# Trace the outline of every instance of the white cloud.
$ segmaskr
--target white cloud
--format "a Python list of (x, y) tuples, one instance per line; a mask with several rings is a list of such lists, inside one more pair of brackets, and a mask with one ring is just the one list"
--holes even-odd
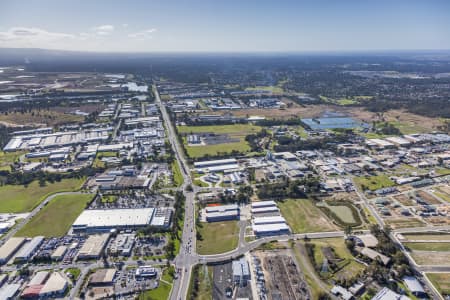
[(50, 32), (46, 30), (38, 28), (32, 27), (12, 27), (6, 31), (0, 32), (0, 40), (8, 42), (19, 42), (24, 41), (32, 43), (33, 42), (48, 41), (52, 41), (64, 39), (71, 39), (75, 38), (75, 35), (71, 34), (56, 32)]
[(134, 33), (128, 34), (128, 37), (135, 39), (141, 40), (150, 39), (152, 38), (153, 33), (154, 33), (158, 30), (154, 28), (151, 29), (149, 29), (141, 31)]
[(122, 25), (123, 28), (128, 28), (129, 24), (125, 23), (123, 24)]
[(102, 25), (94, 27), (91, 29), (98, 35), (110, 35), (115, 29), (116, 28), (112, 25)]

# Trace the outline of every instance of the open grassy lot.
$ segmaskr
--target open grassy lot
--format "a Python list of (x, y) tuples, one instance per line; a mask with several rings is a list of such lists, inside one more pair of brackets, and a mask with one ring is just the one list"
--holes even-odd
[(106, 163), (101, 160), (104, 157), (117, 157), (118, 153), (116, 152), (110, 151), (112, 152), (101, 152), (97, 153), (92, 166), (95, 168), (102, 168), (106, 167)]
[(200, 133), (207, 133), (226, 134), (233, 139), (239, 139), (239, 142), (234, 142), (221, 144), (196, 146), (187, 146), (184, 140), (186, 150), (190, 158), (198, 158), (207, 155), (217, 155), (219, 152), (224, 153), (229, 153), (234, 150), (241, 152), (247, 152), (251, 149), (245, 140), (245, 136), (260, 131), (262, 127), (248, 124), (235, 124), (233, 125), (222, 125), (218, 126), (214, 125), (210, 126), (181, 126), (177, 127), (179, 134)]
[(332, 211), (342, 222), (349, 223), (354, 223), (357, 221), (353, 215), (352, 210), (348, 206), (342, 205), (330, 205), (325, 201), (320, 204), (323, 205)]
[(178, 187), (182, 185), (183, 183), (183, 177), (178, 163), (176, 162), (178, 161), (173, 161), (171, 167), (173, 175), (173, 182), (176, 187)]
[(450, 295), (450, 273), (426, 273), (426, 275), (436, 288), (442, 295)]
[(316, 264), (321, 266), (323, 261), (325, 257), (321, 248), (328, 247), (332, 248), (335, 256), (336, 257), (344, 260), (337, 264), (341, 267), (329, 278), (334, 279), (349, 279), (355, 276), (364, 270), (364, 265), (361, 264), (355, 261), (354, 258), (347, 248), (345, 242), (343, 238), (326, 238), (322, 239), (313, 240), (311, 243), (315, 245), (314, 256)]
[(290, 199), (277, 203), (280, 209), (282, 214), (285, 218), (294, 233), (316, 232), (325, 231), (331, 231), (337, 228), (314, 204), (310, 199)]
[(380, 175), (373, 176), (359, 177), (355, 177), (354, 179), (355, 183), (359, 186), (360, 189), (364, 190), (368, 189), (373, 191), (382, 188), (394, 186), (395, 184), (388, 176), (384, 174), (380, 174)]
[(407, 243), (403, 243), (405, 247), (407, 247), (412, 250), (425, 251), (450, 251), (450, 242), (427, 242), (429, 243), (423, 242), (405, 242)]
[(42, 235), (48, 237), (59, 237), (65, 235), (74, 221), (79, 216), (86, 206), (87, 203), (91, 201), (94, 195), (92, 194), (74, 194), (70, 195), (63, 195), (55, 197), (20, 230), (16, 234), (17, 236), (32, 237)]
[(171, 289), (171, 285), (164, 282), (160, 281), (159, 286), (155, 289), (144, 292), (139, 295), (136, 299), (139, 300), (154, 300), (165, 299), (169, 299)]
[(280, 94), (284, 92), (284, 91), (281, 85), (276, 85), (278, 86), (262, 86), (248, 87), (244, 89), (247, 91), (269, 91), (275, 94)]
[[(196, 265), (193, 270), (193, 276), (191, 276), (190, 286), (189, 287), (188, 294), (192, 299), (199, 300), (207, 300), (212, 299), (213, 283), (213, 267), (204, 265)], [(194, 290), (194, 281), (198, 282), (197, 290)]]
[(9, 171), (10, 170), (10, 166), (19, 159), (19, 157), (25, 153), (25, 152), (20, 151), (14, 152), (6, 152), (0, 151), (0, 170), (5, 170)]
[(38, 181), (34, 181), (26, 187), (22, 185), (6, 185), (0, 187), (0, 212), (5, 213), (18, 213), (31, 211), (36, 206), (48, 196), (54, 193), (66, 191), (74, 191), (79, 189), (83, 183), (85, 179), (64, 179), (59, 182), (49, 183), (47, 182), (45, 186), (40, 187)]
[(202, 255), (224, 253), (232, 250), (236, 248), (238, 243), (239, 237), (239, 227), (237, 221), (227, 221), (225, 222), (203, 223), (202, 222), (202, 226), (197, 229), (201, 234), (202, 240), (197, 240), (197, 252)]

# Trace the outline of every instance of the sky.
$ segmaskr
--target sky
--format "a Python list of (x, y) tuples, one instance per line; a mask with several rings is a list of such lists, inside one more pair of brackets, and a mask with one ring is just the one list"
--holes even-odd
[(301, 1), (280, 0), (276, 1), (258, 0), (130, 0), (123, 1), (110, 0), (0, 0), (0, 48), (38, 48), (83, 51), (116, 52), (286, 52), (391, 50), (450, 49), (450, 0), (321, 0)]

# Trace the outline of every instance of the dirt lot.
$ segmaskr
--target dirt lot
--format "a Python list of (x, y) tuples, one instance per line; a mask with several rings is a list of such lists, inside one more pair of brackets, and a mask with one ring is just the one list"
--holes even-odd
[(413, 257), (417, 264), (422, 265), (444, 265), (442, 264), (449, 265), (450, 263), (450, 252), (425, 251), (413, 251), (412, 253), (412, 257)]
[(427, 203), (432, 204), (442, 204), (441, 202), (434, 197), (428, 193), (424, 191), (417, 191), (417, 193), (416, 194), (427, 202)]
[[(384, 121), (393, 122), (398, 122), (406, 124), (411, 127), (415, 127), (418, 129), (424, 129), (421, 131), (429, 131), (436, 130), (438, 126), (442, 124), (441, 120), (437, 118), (432, 118), (418, 115), (407, 112), (403, 110), (391, 110), (383, 114)], [(365, 122), (372, 123), (372, 121), (383, 121), (376, 113), (370, 112), (364, 109), (355, 107), (342, 107), (337, 109), (346, 112), (361, 120)]]
[(268, 298), (270, 300), (276, 300), (287, 299), (291, 300), (302, 299), (311, 299), (311, 293), (303, 275), (293, 258), (293, 254), (289, 251), (283, 250), (269, 252), (259, 253), (260, 257), (262, 258), (265, 277), (268, 282), (266, 282), (269, 291)]
[(414, 206), (415, 204), (407, 195), (401, 194), (399, 195), (394, 196), (392, 197), (403, 205), (406, 206)]

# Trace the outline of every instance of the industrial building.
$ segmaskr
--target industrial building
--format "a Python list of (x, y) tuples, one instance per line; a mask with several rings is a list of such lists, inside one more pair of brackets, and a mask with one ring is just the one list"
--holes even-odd
[(249, 265), (245, 257), (242, 257), (241, 259), (233, 261), (232, 264), (233, 279), (234, 283), (239, 285), (241, 286), (246, 285), (246, 281), (250, 280), (250, 272)]
[(138, 277), (153, 278), (157, 276), (157, 269), (151, 266), (141, 266), (136, 269), (135, 276)]
[(9, 300), (16, 299), (17, 294), (18, 295), (21, 284), (17, 283), (13, 283), (11, 284), (7, 284), (1, 287), (0, 290), (0, 299), (5, 300)]
[(280, 216), (269, 216), (267, 217), (255, 217), (253, 220), (253, 224), (256, 225), (279, 224), (287, 223), (284, 217)]
[(89, 281), (89, 286), (95, 286), (108, 285), (113, 283), (115, 275), (116, 275), (116, 269), (98, 269), (90, 276)]
[(214, 160), (210, 161), (194, 162), (194, 166), (197, 172), (201, 173), (214, 172), (222, 172), (226, 170), (234, 169), (238, 169), (240, 167), (239, 166), (236, 159), (232, 158), (230, 159)]
[(165, 228), (169, 228), (170, 226), (173, 213), (172, 209), (168, 208), (156, 208), (152, 217), (150, 225), (156, 227)]
[(106, 245), (109, 239), (110, 235), (109, 233), (103, 233), (105, 234), (90, 235), (81, 248), (78, 253), (78, 257), (77, 258), (81, 260), (86, 259), (97, 259), (101, 257), (105, 248)]
[(0, 248), (0, 264), (6, 264), (12, 257), (22, 246), (25, 242), (25, 238), (19, 237), (12, 237), (3, 244)]
[(59, 245), (51, 255), (51, 259), (55, 261), (59, 261), (63, 259), (64, 255), (67, 253), (68, 247), (63, 245), (60, 246)]
[(154, 208), (142, 208), (138, 209), (115, 209), (93, 210), (85, 210), (75, 221), (72, 226), (73, 230), (76, 232), (82, 231), (95, 232), (102, 232), (109, 231), (112, 229), (133, 229), (146, 226), (150, 224), (154, 213)]
[(252, 228), (253, 230), (255, 235), (259, 236), (274, 235), (278, 235), (289, 234), (290, 232), (289, 226), (285, 223), (276, 223), (278, 224), (273, 224), (253, 225)]
[(239, 206), (236, 204), (232, 204), (228, 205), (220, 205), (210, 206), (206, 207), (203, 211), (205, 218), (206, 222), (215, 222), (240, 219), (239, 218), (240, 214)]
[(15, 257), (15, 262), (24, 262), (29, 261), (32, 257), (37, 251), (42, 244), (44, 240), (44, 236), (36, 236), (29, 242), (22, 247), (22, 248)]
[(112, 255), (130, 256), (135, 242), (135, 234), (119, 234), (112, 242), (108, 250), (109, 254)]
[(405, 276), (403, 279), (403, 281), (408, 289), (413, 295), (419, 298), (426, 298), (426, 293), (421, 283), (415, 277), (411, 276)]

